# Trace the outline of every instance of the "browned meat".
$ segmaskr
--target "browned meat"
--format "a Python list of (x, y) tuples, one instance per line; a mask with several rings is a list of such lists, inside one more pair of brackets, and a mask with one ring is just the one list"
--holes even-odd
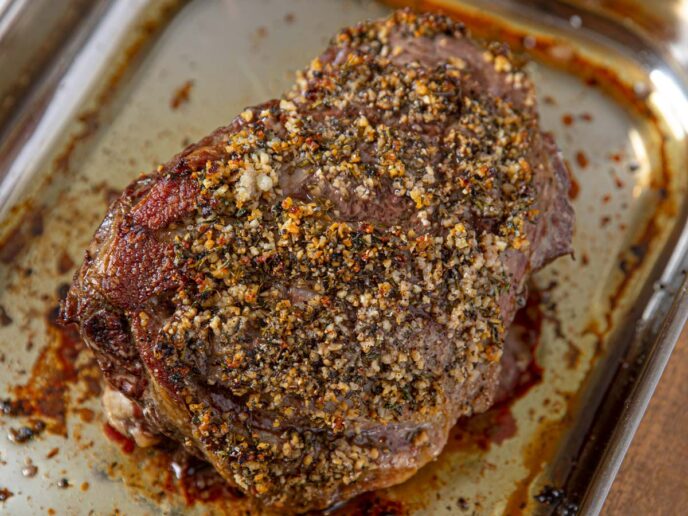
[(340, 32), (321, 56), (313, 61), (283, 98), (253, 107), (125, 190), (96, 233), (64, 306), (64, 319), (78, 323), (110, 386), (133, 403), (110, 393), (116, 426), (150, 443), (155, 433), (175, 440), (213, 464), (227, 480), (267, 504), (299, 510), (323, 508), (361, 492), (401, 482), (441, 452), (455, 419), (489, 408), (495, 394), (505, 332), (523, 298), (528, 274), (569, 250), (574, 215), (567, 199), (568, 179), (552, 140), (540, 132), (532, 84), (502, 46), (480, 47), (468, 38), (462, 25), (441, 16), (402, 12)]

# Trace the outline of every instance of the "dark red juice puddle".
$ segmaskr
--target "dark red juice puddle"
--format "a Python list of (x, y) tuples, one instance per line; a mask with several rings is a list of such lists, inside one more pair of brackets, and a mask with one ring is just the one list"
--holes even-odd
[(135, 450), (136, 446), (134, 441), (121, 433), (109, 424), (105, 423), (103, 426), (103, 430), (107, 438), (118, 445), (121, 449), (123, 453), (127, 454), (131, 454)]

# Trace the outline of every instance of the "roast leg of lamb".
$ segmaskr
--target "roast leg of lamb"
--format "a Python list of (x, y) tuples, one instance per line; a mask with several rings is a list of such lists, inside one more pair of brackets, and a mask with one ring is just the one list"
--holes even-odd
[(226, 480), (265, 504), (299, 511), (324, 508), (362, 492), (402, 482), (440, 453), (457, 418), (486, 410), (496, 394), (505, 332), (524, 298), (528, 275), (569, 250), (574, 216), (567, 198), (569, 180), (552, 138), (540, 131), (533, 84), (503, 44), (480, 45), (470, 39), (463, 25), (444, 16), (400, 11), (383, 20), (363, 23), (338, 33), (281, 98), (245, 110), (230, 123), (185, 150), (151, 174), (132, 183), (111, 207), (91, 242), (62, 309), (65, 321), (77, 323), (108, 384), (106, 403), (112, 423), (144, 445), (171, 439), (211, 463)]

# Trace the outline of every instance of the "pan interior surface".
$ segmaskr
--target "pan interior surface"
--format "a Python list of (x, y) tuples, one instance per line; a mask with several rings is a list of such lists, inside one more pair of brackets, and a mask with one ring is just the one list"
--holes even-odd
[[(54, 310), (114, 194), (143, 172), (149, 172), (185, 146), (229, 121), (245, 107), (279, 95), (290, 84), (294, 73), (314, 56), (338, 29), (364, 19), (384, 16), (391, 8), (367, 1), (193, 0), (179, 9), (123, 68), (114, 90), (111, 81), (115, 65), (84, 91), (77, 114), (57, 121), (62, 129), (51, 145), (34, 144), (24, 180), (13, 191), (2, 222), (5, 242), (0, 251), (0, 305), (10, 322), (0, 326), (0, 398), (15, 396), (17, 386), (51, 387), (40, 383), (41, 364), (57, 363), (58, 372), (75, 380), (59, 397), (65, 415), (40, 436), (22, 444), (6, 441), (0, 448), (0, 485), (13, 493), (0, 507), (10, 512), (55, 510), (58, 514), (87, 512), (137, 514), (169, 512), (233, 514), (250, 505), (240, 497), (193, 503), (178, 487), (180, 481), (166, 471), (169, 461), (153, 449), (122, 453), (121, 444), (105, 438), (97, 391), (97, 373), (89, 353), (78, 353), (79, 344), (65, 344), (65, 335), (54, 326)], [(625, 80), (648, 96), (644, 113), (570, 73), (537, 59), (528, 65), (537, 87), (542, 128), (554, 134), (575, 179), (571, 195), (577, 215), (573, 257), (563, 257), (536, 275), (533, 284), (546, 305), (536, 355), (543, 378), (516, 400), (492, 410), (480, 423), (459, 423), (444, 453), (405, 484), (378, 492), (379, 498), (418, 514), (533, 512), (539, 507), (534, 497), (552, 477), (547, 465), (556, 454), (579, 412), (577, 395), (600, 359), (622, 343), (613, 336), (624, 323), (677, 225), (683, 209), (687, 168), (684, 128), (674, 106), (686, 105), (684, 98), (673, 99), (661, 73), (649, 71), (622, 53), (614, 64)], [(108, 62), (121, 62), (135, 43), (142, 21), (159, 11), (141, 1), (138, 14), (128, 16), (130, 27), (112, 47)], [(0, 432), (5, 434), (31, 422), (0, 414)], [(39, 468), (36, 476), (21, 475), (29, 462)], [(65, 348), (78, 355), (63, 358)]]

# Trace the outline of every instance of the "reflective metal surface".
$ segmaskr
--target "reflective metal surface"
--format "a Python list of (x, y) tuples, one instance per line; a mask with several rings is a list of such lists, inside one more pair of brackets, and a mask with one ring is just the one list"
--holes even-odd
[[(580, 189), (574, 201), (578, 216), (574, 245), (577, 260), (561, 259), (534, 278), (549, 303), (536, 356), (544, 371), (543, 380), (504, 411), (487, 415), (487, 444), (478, 440), (471, 426), (457, 427), (444, 454), (410, 481), (377, 494), (418, 514), (466, 514), (537, 513), (555, 509), (534, 500), (546, 485), (564, 489), (568, 501), (581, 505), (584, 513), (597, 513), (686, 317), (686, 296), (682, 281), (688, 237), (683, 231), (686, 212), (688, 105), (680, 55), (657, 38), (649, 41), (644, 26), (607, 15), (611, 2), (585, 3), (586, 12), (568, 2), (439, 1), (402, 3), (450, 9), (466, 19), (474, 33), (509, 38), (532, 54), (531, 72), (538, 88), (543, 128), (554, 132)], [(0, 302), (13, 323), (0, 327), (0, 399), (15, 386), (36, 378), (30, 372), (39, 355), (58, 338), (46, 315), (57, 303), (59, 285), (66, 283), (107, 206), (107, 195), (233, 117), (245, 107), (281, 93), (297, 68), (306, 64), (337, 29), (365, 18), (382, 16), (390, 8), (362, 0), (196, 0), (176, 9), (175, 2), (133, 0), (107, 4), (74, 34), (77, 42), (55, 50), (60, 62), (43, 71), (54, 83), (38, 82), (26, 98), (42, 98), (42, 103), (27, 102), (1, 130), (0, 167)], [(183, 496), (166, 491), (167, 474), (155, 452), (137, 451), (128, 456), (104, 436), (97, 397), (76, 403), (87, 382), (80, 376), (68, 397), (67, 437), (47, 434), (22, 445), (0, 438), (0, 488), (8, 487), (14, 495), (0, 505), (11, 514), (25, 514), (54, 509), (59, 513), (234, 513), (248, 506), (246, 500), (224, 500), (187, 506)], [(171, 108), (171, 99), (191, 80), (188, 102)], [(0, 416), (0, 435), (21, 424), (22, 420)], [(20, 474), (28, 457), (39, 469), (35, 478)], [(28, 237), (15, 249), (6, 245), (25, 233)], [(30, 234), (40, 213), (41, 232)], [(65, 491), (57, 485), (64, 476), (71, 486)], [(60, 450), (56, 457), (46, 458), (54, 447)]]

